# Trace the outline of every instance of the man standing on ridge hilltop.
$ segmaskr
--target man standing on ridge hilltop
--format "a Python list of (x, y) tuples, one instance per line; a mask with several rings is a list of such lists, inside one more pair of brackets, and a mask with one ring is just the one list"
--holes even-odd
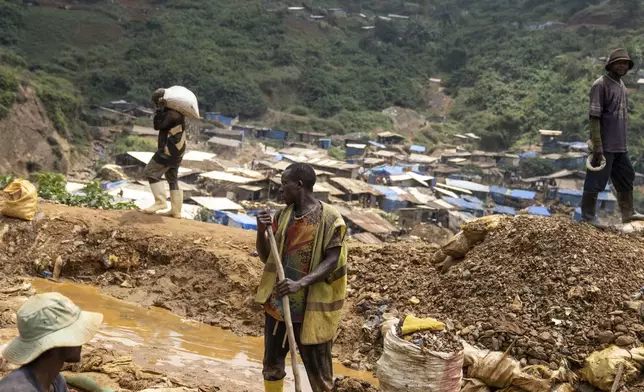
[[(282, 175), (280, 193), (287, 206), (276, 214), (274, 221), (266, 210), (258, 215), (257, 250), (262, 261), (266, 263), (255, 301), (264, 305), (265, 317), (263, 375), (267, 392), (282, 392), (285, 378), (285, 359), (289, 349), (286, 333), (281, 298), (288, 294), (295, 338), (313, 392), (324, 392), (333, 390), (332, 347), (346, 295), (347, 277), (347, 251), (345, 243), (346, 226), (341, 216), (333, 207), (316, 199), (313, 193), (316, 176), (314, 169), (306, 163), (296, 163), (289, 166)], [(276, 266), (266, 235), (266, 229), (273, 230), (281, 257), (286, 279), (280, 282), (276, 282)]]
[(590, 92), (590, 121), (591, 153), (591, 167), (599, 168), (605, 158), (606, 166), (600, 171), (587, 170), (581, 206), (582, 214), (582, 220), (599, 228), (603, 228), (596, 216), (596, 208), (599, 193), (604, 191), (610, 178), (617, 193), (617, 197), (623, 223), (644, 220), (644, 216), (635, 212), (633, 204), (633, 186), (635, 173), (629, 158), (627, 146), (627, 127), (628, 105), (627, 90), (622, 79), (635, 64), (625, 49), (616, 49), (611, 54), (605, 68), (608, 73), (595, 81)]

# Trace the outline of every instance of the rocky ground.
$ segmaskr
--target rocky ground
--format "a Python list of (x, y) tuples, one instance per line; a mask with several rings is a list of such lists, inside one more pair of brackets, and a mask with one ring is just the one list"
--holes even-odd
[[(410, 313), (420, 317), (433, 317), (444, 322), (450, 332), (479, 347), (503, 351), (510, 347), (510, 354), (524, 364), (542, 364), (554, 369), (565, 363), (575, 370), (589, 353), (612, 344), (628, 347), (639, 345), (644, 338), (644, 326), (641, 322), (637, 295), (644, 284), (644, 268), (641, 263), (644, 242), (639, 234), (627, 235), (598, 231), (588, 226), (560, 219), (521, 216), (505, 219), (446, 273), (437, 271), (431, 260), (439, 246), (421, 242), (405, 242), (376, 246), (351, 245), (349, 260), (349, 288), (345, 315), (336, 339), (335, 356), (347, 366), (358, 370), (373, 370), (382, 350), (379, 326), (386, 314), (402, 317)], [(42, 214), (32, 223), (0, 218), (0, 270), (7, 276), (32, 276), (48, 271), (59, 256), (64, 262), (63, 277), (96, 285), (106, 294), (147, 306), (161, 306), (184, 317), (198, 320), (246, 335), (260, 335), (262, 330), (262, 311), (251, 301), (263, 266), (254, 254), (254, 233), (211, 224), (167, 219), (131, 212), (97, 211), (42, 203)]]

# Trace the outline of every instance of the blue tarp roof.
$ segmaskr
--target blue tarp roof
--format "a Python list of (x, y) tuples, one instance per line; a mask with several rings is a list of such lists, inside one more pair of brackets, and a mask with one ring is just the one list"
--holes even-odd
[(520, 190), (511, 190), (510, 197), (520, 199), (528, 200), (532, 200), (536, 197), (536, 192), (532, 191)]
[[(228, 212), (223, 212), (228, 216), (229, 220), (236, 222), (232, 226), (240, 227), (244, 229), (251, 230), (257, 230), (257, 219), (248, 215), (244, 214), (236, 214)], [(230, 221), (228, 226), (231, 226)]]
[(490, 188), (489, 186), (469, 181), (461, 180), (457, 180), (448, 178), (446, 181), (447, 185), (456, 187), (474, 192), (478, 192), (489, 193)]
[(464, 209), (484, 211), (484, 208), (482, 204), (474, 203), (466, 201), (468, 200), (458, 198), (444, 197), (443, 200), (453, 205)]
[(550, 214), (547, 208), (542, 206), (532, 206), (528, 208), (528, 213), (532, 215), (545, 216), (549, 217), (551, 215)]
[(462, 198), (469, 202), (479, 204), (484, 204), (483, 201), (478, 198), (474, 196), (464, 196)]
[(533, 200), (536, 196), (536, 192), (532, 191), (521, 190), (517, 190), (509, 189), (497, 186), (490, 186), (490, 193), (501, 194), (512, 198), (529, 200)]
[(395, 191), (390, 187), (379, 185), (374, 185), (370, 184), (371, 187), (380, 192), (384, 195), (386, 199), (392, 200), (403, 201), (404, 199)]
[[(583, 196), (583, 192), (584, 191), (580, 190), (559, 189), (557, 192), (563, 195), (567, 195), (581, 197)], [(611, 192), (600, 192), (598, 196), (598, 200), (603, 201), (615, 201), (615, 197), (613, 196)]]
[(498, 205), (494, 207), (493, 212), (496, 213), (506, 215), (512, 215), (512, 216), (516, 215), (516, 211), (514, 208), (505, 206)]
[(528, 158), (533, 158), (538, 156), (538, 153), (533, 151), (529, 151), (519, 155), (520, 159), (520, 160)]
[(368, 143), (376, 147), (381, 148), (385, 148), (386, 146), (382, 144), (378, 143), (374, 141), (368, 141)]
[(410, 151), (419, 152), (424, 152), (426, 151), (426, 147), (425, 146), (415, 145), (411, 145), (410, 147)]
[(380, 166), (372, 168), (369, 172), (376, 174), (396, 175), (403, 174), (404, 172), (404, 167), (400, 166), (391, 166), (383, 165), (385, 166)]

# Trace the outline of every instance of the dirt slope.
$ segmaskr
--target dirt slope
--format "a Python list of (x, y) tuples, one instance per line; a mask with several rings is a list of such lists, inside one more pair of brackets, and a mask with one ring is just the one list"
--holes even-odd
[(12, 172), (18, 175), (24, 176), (31, 170), (40, 169), (44, 170), (65, 172), (69, 165), (70, 147), (65, 139), (61, 137), (47, 117), (45, 110), (36, 96), (35, 90), (31, 87), (20, 87), (20, 99), (12, 107), (9, 115), (0, 121), (0, 133), (4, 139), (0, 146), (0, 173)]
[(262, 268), (260, 260), (250, 255), (254, 248), (254, 232), (230, 229), (224, 226), (147, 215), (140, 212), (125, 212), (94, 210), (50, 204), (40, 204), (42, 212), (34, 222), (24, 222), (7, 218), (0, 218), (0, 257), (3, 261), (0, 270), (5, 274), (15, 276), (36, 274), (45, 268), (50, 270), (57, 257), (61, 257), (64, 263), (63, 277), (100, 285), (107, 294), (148, 306), (153, 305), (166, 308), (182, 316), (200, 320), (245, 334), (258, 335), (262, 321), (261, 312), (253, 310), (252, 299)]

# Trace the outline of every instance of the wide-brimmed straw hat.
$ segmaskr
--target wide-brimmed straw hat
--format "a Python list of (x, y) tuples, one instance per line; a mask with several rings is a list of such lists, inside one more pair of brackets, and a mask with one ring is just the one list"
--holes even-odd
[(84, 345), (93, 338), (102, 322), (103, 314), (82, 311), (68, 298), (58, 293), (46, 293), (36, 295), (27, 300), (17, 312), (17, 321), (19, 336), (8, 344), (2, 352), (2, 357), (17, 365), (23, 365), (31, 362), (45, 352), (53, 348), (62, 347), (76, 347)]
[(606, 71), (610, 71), (610, 66), (616, 62), (621, 61), (629, 61), (629, 70), (634, 67), (634, 63), (628, 53), (626, 49), (621, 48), (613, 50), (610, 56), (605, 67)]

